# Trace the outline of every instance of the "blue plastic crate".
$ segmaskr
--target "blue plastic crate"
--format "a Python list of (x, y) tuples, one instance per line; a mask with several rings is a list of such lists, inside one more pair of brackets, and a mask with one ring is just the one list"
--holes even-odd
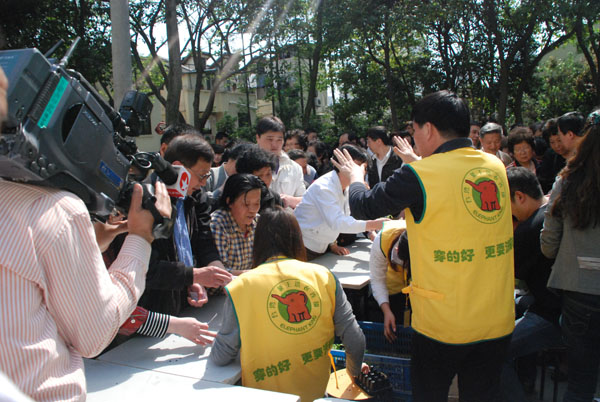
[[(410, 378), (410, 359), (368, 354), (365, 354), (363, 360), (366, 363), (373, 366), (388, 376), (392, 387), (394, 401), (412, 402), (412, 392)], [(334, 359), (335, 364), (338, 369), (345, 367), (346, 356), (344, 351), (336, 350), (330, 350)]]
[(413, 331), (411, 327), (405, 328), (397, 326), (396, 333), (397, 339), (392, 343), (388, 342), (384, 335), (384, 327), (382, 323), (359, 321), (359, 325), (365, 334), (366, 342), (366, 349), (368, 353), (379, 355), (391, 355), (398, 357), (409, 358), (411, 351), (411, 342)]

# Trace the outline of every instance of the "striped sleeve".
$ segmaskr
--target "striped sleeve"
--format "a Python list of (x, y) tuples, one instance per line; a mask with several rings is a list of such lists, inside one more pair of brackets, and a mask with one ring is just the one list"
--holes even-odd
[(150, 337), (156, 337), (161, 338), (166, 335), (170, 320), (170, 316), (165, 314), (149, 311), (147, 320), (145, 322), (137, 331), (138, 334)]

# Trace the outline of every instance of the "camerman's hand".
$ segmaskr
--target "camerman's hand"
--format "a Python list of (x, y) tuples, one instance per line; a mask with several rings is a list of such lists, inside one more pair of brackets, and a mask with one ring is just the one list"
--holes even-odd
[[(152, 233), (154, 219), (150, 211), (143, 209), (141, 205), (143, 191), (141, 185), (137, 183), (134, 186), (131, 203), (128, 214), (128, 230), (130, 234), (135, 234), (141, 236), (151, 244), (154, 239)], [(170, 200), (164, 183), (158, 182), (155, 185), (156, 207), (162, 216), (170, 216), (171, 212)]]
[(155, 205), (161, 216), (166, 217), (170, 217), (172, 212), (171, 201), (165, 184), (158, 180), (155, 184), (155, 196), (156, 200)]
[(110, 222), (104, 223), (98, 222), (94, 222), (94, 229), (96, 236), (96, 240), (100, 248), (101, 252), (105, 252), (108, 248), (117, 235), (127, 232), (127, 221), (121, 221), (115, 224), (111, 224)]
[(8, 109), (7, 104), (7, 99), (8, 81), (6, 77), (2, 68), (0, 66), (0, 124), (6, 117)]

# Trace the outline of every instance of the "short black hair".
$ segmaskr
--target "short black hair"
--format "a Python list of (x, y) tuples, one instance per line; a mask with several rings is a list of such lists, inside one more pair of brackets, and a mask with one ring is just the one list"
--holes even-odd
[(252, 190), (257, 189), (261, 190), (262, 194), (263, 183), (259, 178), (251, 174), (244, 174), (237, 173), (229, 177), (228, 177), (223, 188), (223, 191), (219, 199), (219, 206), (225, 210), (229, 210), (229, 204), (235, 201), (239, 197), (247, 193)]
[(255, 144), (244, 142), (245, 143), (240, 143), (230, 148), (226, 148), (222, 158), (223, 162), (231, 160), (236, 160), (245, 152), (255, 146)]
[(532, 151), (535, 151), (535, 145), (534, 138), (529, 128), (525, 127), (516, 127), (509, 133), (508, 138), (508, 148), (511, 153), (514, 153), (514, 146), (523, 142), (525, 142), (530, 145)]
[(487, 122), (480, 130), (480, 138), (483, 139), (485, 135), (492, 133), (497, 133), (501, 135), (502, 138), (503, 136), (503, 128), (499, 124), (492, 122)]
[(164, 155), (164, 159), (171, 163), (179, 160), (184, 166), (189, 168), (195, 165), (201, 159), (209, 163), (212, 163), (214, 159), (214, 153), (212, 148), (207, 141), (203, 139), (201, 135), (191, 134), (186, 134), (174, 138), (169, 144)]
[(470, 112), (466, 103), (453, 92), (447, 90), (443, 90), (428, 95), (417, 102), (413, 108), (411, 116), (411, 120), (421, 126), (428, 122), (434, 125), (442, 137), (446, 138), (465, 137), (469, 137), (470, 127)]
[(536, 200), (542, 199), (543, 193), (541, 186), (535, 174), (526, 168), (522, 167), (511, 167), (507, 169), (507, 175), (510, 191), (511, 200), (514, 200), (515, 191), (519, 191), (531, 197)]
[(383, 143), (388, 146), (392, 144), (392, 141), (390, 136), (385, 127), (381, 126), (376, 126), (369, 128), (366, 133), (366, 137), (371, 139), (371, 140), (375, 141), (378, 139), (382, 140)]
[(295, 129), (285, 134), (284, 140), (284, 144), (288, 139), (292, 138), (296, 138), (298, 143), (303, 150), (306, 150), (307, 146), (306, 134), (303, 130), (299, 129)]
[(331, 154), (331, 151), (328, 145), (321, 141), (317, 140), (316, 141), (312, 141), (307, 145), (310, 147), (314, 147), (315, 153), (316, 156), (321, 159), (324, 158), (329, 158)]
[(584, 133), (583, 130), (585, 123), (585, 118), (580, 112), (574, 111), (566, 113), (559, 117), (557, 123), (559, 128), (561, 132), (565, 134), (569, 131), (571, 131), (577, 136), (583, 136)]
[(251, 174), (267, 166), (271, 167), (272, 171), (275, 171), (276, 166), (275, 155), (262, 149), (258, 145), (253, 145), (237, 158), (236, 165), (236, 172), (241, 173)]
[[(341, 151), (347, 150), (351, 157), (354, 161), (361, 164), (364, 163), (368, 163), (368, 159), (367, 154), (356, 146), (347, 143), (338, 148)], [(339, 170), (334, 164), (333, 168), (337, 173)]]
[(168, 126), (161, 137), (160, 142), (162, 144), (168, 144), (176, 137), (182, 135), (189, 134), (202, 135), (194, 126), (184, 123), (176, 123)]
[(348, 141), (345, 143), (350, 143), (355, 144), (358, 142), (358, 138), (356, 134), (352, 132), (345, 132), (339, 135), (341, 136), (338, 137), (338, 141), (339, 143), (339, 138), (345, 134), (349, 135), (348, 136)]
[(221, 132), (217, 132), (215, 136), (215, 140), (219, 140), (225, 138), (223, 137), (229, 138), (229, 135), (225, 132), (219, 131)]
[(278, 117), (274, 116), (266, 116), (262, 118), (257, 122), (256, 131), (257, 135), (260, 136), (265, 133), (270, 131), (277, 132), (285, 133), (285, 126), (283, 122)]
[(550, 141), (550, 137), (556, 135), (558, 135), (558, 128), (557, 119), (555, 118), (551, 118), (545, 122), (542, 128), (542, 136), (546, 141), (549, 145)]
[(287, 152), (287, 153), (290, 158), (290, 159), (294, 161), (298, 159), (307, 158), (307, 153), (302, 150), (294, 149)]
[(222, 145), (216, 144), (211, 144), (211, 146), (215, 154), (223, 154), (225, 150), (225, 149)]

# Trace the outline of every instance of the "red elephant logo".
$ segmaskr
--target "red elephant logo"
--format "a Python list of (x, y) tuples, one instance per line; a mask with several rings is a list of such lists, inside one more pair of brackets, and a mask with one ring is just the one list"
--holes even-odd
[(501, 209), (500, 204), (498, 198), (498, 189), (496, 183), (492, 180), (485, 180), (478, 183), (477, 184), (469, 180), (464, 181), (476, 190), (476, 191), (480, 193), (481, 204), (480, 206), (481, 210), (486, 211), (492, 211)]
[(274, 294), (270, 295), (281, 303), (287, 306), (288, 322), (292, 323), (296, 323), (301, 322), (305, 320), (309, 320), (311, 317), (307, 307), (308, 298), (305, 292), (301, 291), (295, 291), (297, 292), (292, 292), (283, 297)]

